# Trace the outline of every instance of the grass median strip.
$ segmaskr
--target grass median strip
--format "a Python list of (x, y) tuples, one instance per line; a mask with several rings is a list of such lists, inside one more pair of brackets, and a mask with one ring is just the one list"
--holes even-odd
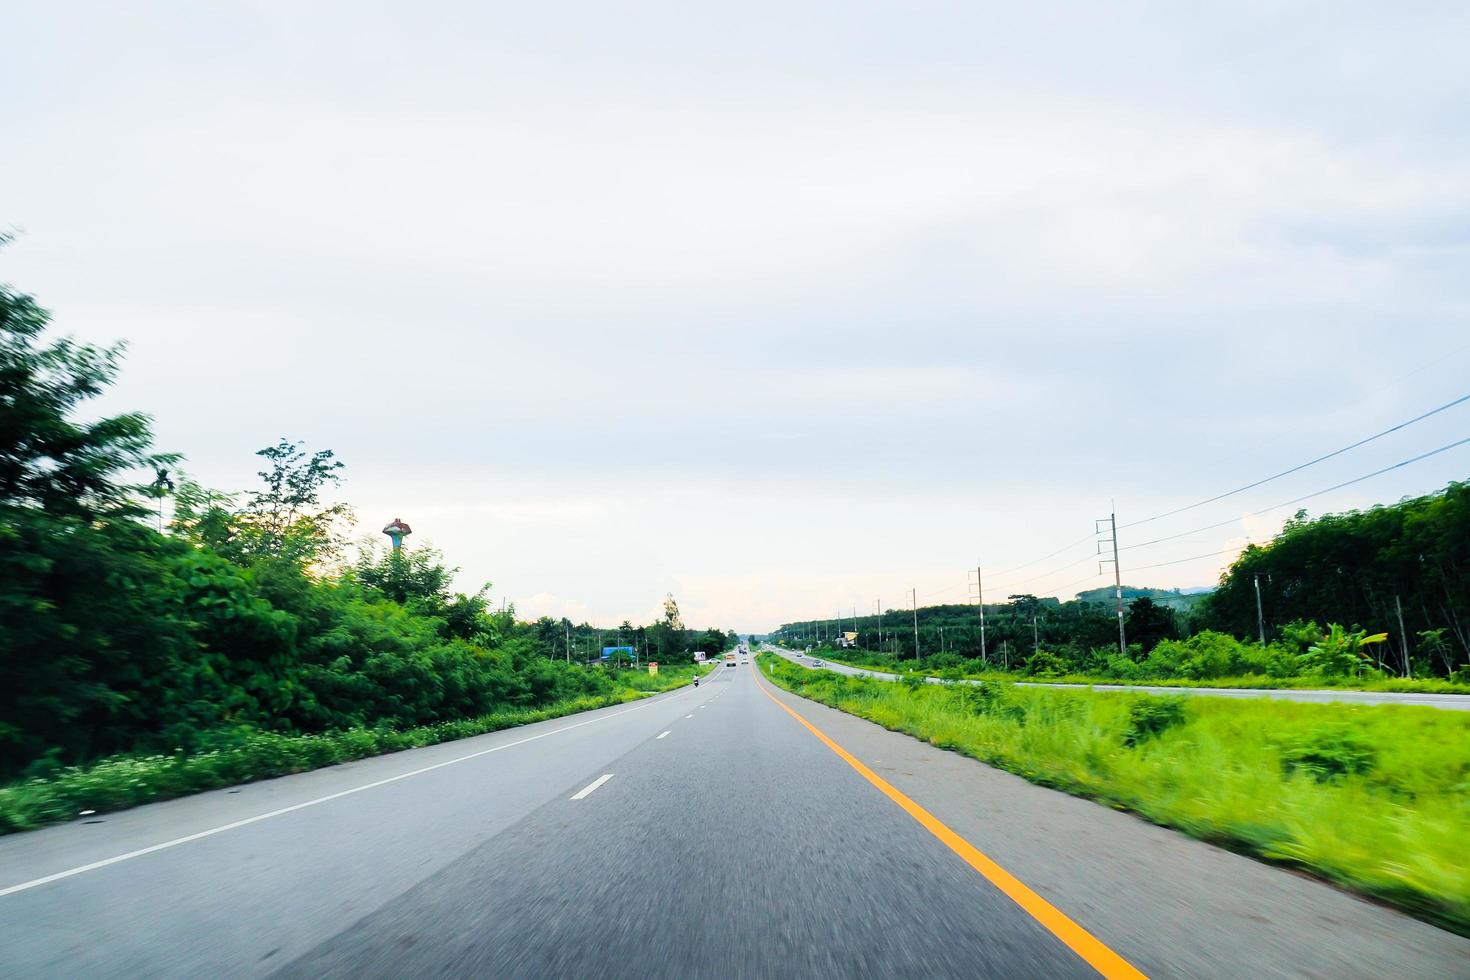
[(1023, 776), (1031, 781), (1114, 805), (1209, 842), (1304, 869), (1470, 936), (1470, 855), (1463, 844), (1470, 825), (1470, 716), (1428, 708), (1199, 699), (992, 684), (947, 686), (872, 680), (798, 668), (772, 655), (761, 656), (766, 675), (786, 690)]

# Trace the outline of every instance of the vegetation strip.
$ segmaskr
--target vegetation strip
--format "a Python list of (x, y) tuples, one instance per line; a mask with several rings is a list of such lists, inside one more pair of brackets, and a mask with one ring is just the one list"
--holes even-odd
[(1108, 803), (1211, 843), (1306, 870), (1343, 886), (1370, 895), (1465, 935), (1470, 935), (1470, 862), (1464, 846), (1465, 827), (1470, 826), (1470, 716), (1431, 708), (1202, 699), (1066, 689), (1022, 688), (1007, 684), (929, 685), (916, 678), (897, 683), (803, 669), (769, 653), (759, 658), (767, 677), (794, 693), (1020, 775), (1039, 784)]
[(0, 787), (0, 833), (23, 831), (73, 819), (85, 812), (101, 814), (209, 790), (316, 769), (383, 754), (461, 739), (637, 700), (689, 683), (690, 669), (661, 674), (662, 686), (646, 690), (624, 689), (619, 694), (571, 699), (535, 709), (504, 711), (485, 716), (399, 731), (361, 728), (315, 735), (292, 735), (253, 730), (240, 732), (235, 745), (193, 755), (118, 756), (89, 766), (69, 768), (49, 778), (33, 778)]
[(948, 826), (874, 772), (795, 710), (782, 702), (757, 681), (757, 685), (765, 695), (794, 718), (868, 781), (882, 792), (1022, 909), (1103, 976), (1109, 978), (1143, 978), (1144, 974)]
[(821, 657), (830, 663), (902, 677), (912, 674), (944, 680), (975, 680), (1036, 685), (1069, 686), (1122, 686), (1191, 689), (1325, 690), (1350, 692), (1458, 695), (1470, 698), (1470, 684), (1430, 679), (1379, 678), (1367, 677), (1341, 678), (1312, 675), (1281, 678), (1253, 675), (1200, 679), (1178, 678), (1156, 678), (1125, 680), (1088, 674), (1034, 675), (992, 670), (969, 671), (952, 667), (933, 672), (923, 671), (923, 661), (895, 661), (874, 662), (878, 658), (842, 656), (823, 649)]

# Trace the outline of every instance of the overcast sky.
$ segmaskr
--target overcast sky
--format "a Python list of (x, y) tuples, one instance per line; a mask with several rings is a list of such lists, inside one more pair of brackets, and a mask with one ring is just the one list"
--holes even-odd
[[(22, 232), (0, 255), (0, 277), (53, 309), (57, 331), (131, 345), (123, 376), (105, 406), (154, 414), (158, 444), (208, 485), (239, 489), (254, 480), (254, 451), (284, 435), (338, 451), (364, 532), (401, 517), (463, 569), (462, 587), (489, 580), (525, 614), (650, 621), (671, 590), (691, 623), (763, 631), (786, 619), (907, 605), (965, 598), (967, 569), (985, 563), (987, 598), (1018, 591), (1068, 595), (1101, 584), (1088, 532), (1115, 499), (1120, 525), (1211, 496), (1332, 450), (1470, 392), (1470, 7), (1462, 3), (532, 3), (21, 3), (6, 4), (0, 76), (0, 224)], [(1318, 513), (1396, 500), (1470, 475), (1470, 445), (1287, 509), (1244, 516), (1470, 436), (1470, 402), (1351, 453), (1212, 505), (1121, 532), (1124, 546), (1231, 519), (1229, 526), (1122, 553), (1127, 584), (1209, 586), (1246, 539), (1264, 541), (1297, 506)]]

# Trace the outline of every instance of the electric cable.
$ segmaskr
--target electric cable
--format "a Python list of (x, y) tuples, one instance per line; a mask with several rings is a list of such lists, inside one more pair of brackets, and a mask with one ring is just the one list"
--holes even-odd
[(1119, 530), (1137, 526), (1194, 509), (1260, 486), (1348, 452), (1470, 400), (1470, 394), (1466, 394), (1429, 411), (1344, 447), (1255, 482), (1189, 505), (1119, 526)]

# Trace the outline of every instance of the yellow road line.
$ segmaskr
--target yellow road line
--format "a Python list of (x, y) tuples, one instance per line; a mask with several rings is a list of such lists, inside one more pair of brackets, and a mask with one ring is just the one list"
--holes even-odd
[(830, 749), (1026, 912), (1103, 976), (1109, 978), (1146, 978), (1143, 973), (918, 804), (882, 778), (796, 711), (776, 697), (758, 680), (757, 687), (769, 698), (811, 732)]

